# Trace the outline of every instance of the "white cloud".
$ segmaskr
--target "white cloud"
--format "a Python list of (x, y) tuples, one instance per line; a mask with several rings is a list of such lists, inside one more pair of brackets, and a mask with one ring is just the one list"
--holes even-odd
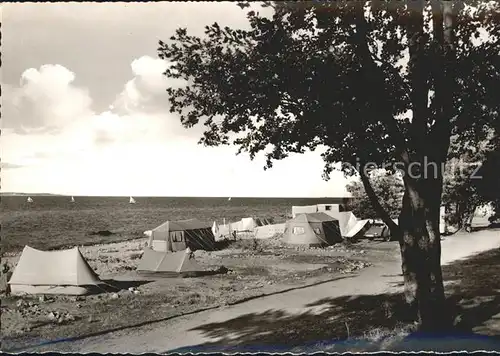
[(113, 108), (121, 112), (152, 112), (168, 109), (168, 102), (165, 90), (169, 87), (176, 87), (184, 85), (184, 81), (171, 79), (167, 80), (163, 74), (171, 64), (163, 60), (147, 56), (143, 56), (131, 62), (131, 67), (134, 78), (127, 82), (122, 93), (118, 95), (117, 100), (112, 105)]
[[(168, 112), (165, 88), (169, 85), (181, 85), (181, 82), (168, 82), (162, 74), (168, 65), (160, 60), (145, 56), (133, 61), (131, 65), (132, 79), (125, 83), (122, 91), (107, 111), (96, 113), (91, 110), (92, 101), (87, 91), (74, 85), (75, 74), (61, 65), (46, 65), (38, 69), (24, 71), (19, 88), (10, 88), (12, 101), (19, 110), (9, 120), (11, 129), (4, 130), (1, 143), (2, 157), (5, 161), (21, 167), (3, 172), (2, 189), (6, 191), (49, 192), (73, 194), (108, 195), (176, 195), (207, 196), (324, 196), (341, 194), (345, 191), (341, 174), (333, 175), (332, 182), (321, 181), (322, 161), (318, 154), (296, 155), (275, 164), (274, 169), (263, 171), (264, 160), (261, 156), (251, 163), (247, 155), (235, 156), (236, 147), (207, 148), (196, 144), (203, 128), (183, 129), (178, 117)], [(13, 123), (19, 118), (25, 127), (32, 127), (28, 134), (20, 134)], [(49, 127), (58, 128), (57, 132), (48, 134), (45, 129)], [(24, 111), (28, 105), (31, 111)]]
[(60, 65), (48, 65), (40, 66), (40, 69), (30, 68), (22, 73), (19, 88), (10, 88), (9, 98), (5, 102), (10, 116), (5, 117), (4, 125), (22, 132), (30, 132), (44, 130), (58, 130), (76, 120), (80, 120), (91, 114), (90, 106), (91, 100), (87, 91), (76, 87), (72, 84), (75, 78), (74, 74), (66, 68)]

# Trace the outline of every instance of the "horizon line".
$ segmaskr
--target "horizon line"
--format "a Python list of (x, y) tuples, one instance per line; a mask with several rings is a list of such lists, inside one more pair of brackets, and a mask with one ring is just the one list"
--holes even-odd
[(260, 199), (264, 198), (281, 199), (319, 199), (350, 198), (354, 198), (352, 195), (348, 196), (343, 195), (343, 196), (337, 195), (339, 196), (309, 196), (311, 197), (303, 196), (204, 196), (186, 195), (182, 196), (168, 195), (90, 195), (68, 194), (55, 193), (15, 192), (0, 192), (0, 195), (5, 195), (18, 196), (22, 195), (26, 196), (28, 195), (47, 196), (88, 197), (130, 197), (155, 198), (229, 198), (236, 199), (241, 198), (246, 199), (251, 198)]

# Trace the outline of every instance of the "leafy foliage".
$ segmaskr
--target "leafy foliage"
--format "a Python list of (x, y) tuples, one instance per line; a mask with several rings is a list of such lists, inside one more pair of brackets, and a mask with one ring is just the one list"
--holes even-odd
[[(442, 202), (450, 208), (449, 222), (454, 225), (461, 227), (470, 222), (477, 207), (496, 201), (500, 198), (499, 186), (500, 182), (500, 162), (497, 157), (499, 152), (498, 138), (492, 131), (489, 136), (485, 140), (476, 143), (463, 145), (458, 136), (452, 138), (452, 143), (450, 149), (452, 153), (459, 152), (463, 152), (461, 156), (457, 157), (452, 157), (448, 160), (445, 172)], [(497, 169), (494, 168), (496, 162)]]
[[(216, 23), (206, 27), (204, 38), (187, 35), (187, 29), (178, 29), (168, 43), (160, 42), (159, 56), (174, 63), (166, 72), (167, 77), (185, 79), (186, 87), (168, 89), (171, 111), (179, 114), (186, 128), (202, 122), (207, 128), (200, 142), (206, 145), (234, 144), (254, 158), (257, 153), (266, 152), (267, 166), (292, 154), (321, 148), (325, 165), (325, 179), (332, 170), (335, 162), (343, 162), (342, 170), (349, 175), (358, 172), (373, 206), (400, 241), (406, 301), (418, 309), (423, 330), (442, 330), (451, 324), (450, 318), (443, 316), (445, 299), (440, 261), (439, 208), (442, 193), (443, 173), (437, 166), (432, 177), (423, 173), (422, 163), (427, 160), (440, 165), (448, 160), (451, 135), (457, 135), (459, 141), (475, 143), (485, 140), (490, 133), (500, 131), (500, 102), (497, 91), (500, 81), (500, 1), (461, 0), (353, 1), (342, 0), (331, 2), (266, 2), (275, 12), (268, 18), (251, 9), (246, 13), (250, 24), (249, 30), (222, 28)], [(398, 226), (393, 223), (369, 181), (366, 166), (369, 162), (372, 167), (395, 169), (394, 163), (402, 163), (405, 192)], [(238, 7), (247, 8), (248, 2), (239, 2)], [(466, 151), (459, 149), (455, 157), (461, 157)]]
[[(207, 145), (234, 144), (254, 157), (257, 152), (267, 151), (268, 165), (293, 153), (301, 153), (308, 149), (325, 148), (326, 173), (330, 173), (334, 162), (355, 163), (359, 157), (379, 165), (399, 159), (397, 148), (404, 140), (412, 153), (419, 145), (409, 133), (411, 126), (410, 120), (412, 84), (412, 61), (406, 66), (410, 36), (408, 28), (412, 15), (404, 2), (365, 2), (339, 1), (335, 2), (280, 2), (275, 4), (273, 18), (267, 18), (254, 11), (248, 13), (251, 30), (222, 28), (216, 23), (206, 27), (206, 38), (189, 36), (186, 29), (179, 29), (168, 43), (160, 42), (159, 56), (175, 63), (166, 73), (168, 77), (185, 79), (189, 84), (183, 88), (172, 88), (168, 90), (172, 111), (181, 114), (182, 123), (189, 127), (202, 121), (207, 128), (201, 142)], [(490, 2), (469, 2), (477, 7), (457, 9), (457, 59), (453, 69), (454, 80), (453, 97), (452, 131), (474, 141), (485, 136), (485, 126), (498, 125), (499, 102), (495, 93), (499, 80), (499, 4)], [(432, 67), (437, 44), (431, 32), (427, 31), (422, 35), (425, 79), (431, 92), (437, 79)], [(429, 152), (435, 143), (430, 139), (436, 120), (435, 94), (431, 98), (425, 123)], [(480, 35), (480, 28), (491, 36), (491, 40), (475, 46), (474, 42)], [(428, 25), (432, 21), (428, 5), (425, 21)]]
[[(402, 196), (404, 192), (404, 187), (402, 179), (400, 175), (384, 171), (380, 172), (375, 171), (370, 175), (372, 186), (384, 210), (388, 212), (391, 218), (397, 219), (401, 210), (402, 200)], [(359, 219), (377, 219), (381, 218), (371, 203), (366, 193), (364, 186), (360, 180), (355, 180), (347, 185), (347, 190), (352, 194), (354, 198), (349, 207)]]

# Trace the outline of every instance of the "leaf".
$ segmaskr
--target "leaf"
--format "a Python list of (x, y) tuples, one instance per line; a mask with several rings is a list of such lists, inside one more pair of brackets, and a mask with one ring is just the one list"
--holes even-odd
[(247, 8), (245, 7), (250, 7), (250, 6), (249, 2), (237, 2), (237, 6), (238, 6), (242, 9)]

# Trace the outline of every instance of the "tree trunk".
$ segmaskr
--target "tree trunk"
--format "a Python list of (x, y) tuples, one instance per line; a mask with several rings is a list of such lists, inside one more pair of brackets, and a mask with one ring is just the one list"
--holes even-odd
[(422, 331), (435, 333), (448, 330), (451, 321), (446, 304), (441, 266), (441, 251), (439, 227), (439, 197), (433, 199), (430, 193), (424, 196), (413, 186), (407, 186), (403, 202), (403, 207), (400, 217), (399, 224), (401, 235), (399, 240), (401, 251), (405, 296), (406, 301), (409, 305), (410, 319), (418, 320)]

